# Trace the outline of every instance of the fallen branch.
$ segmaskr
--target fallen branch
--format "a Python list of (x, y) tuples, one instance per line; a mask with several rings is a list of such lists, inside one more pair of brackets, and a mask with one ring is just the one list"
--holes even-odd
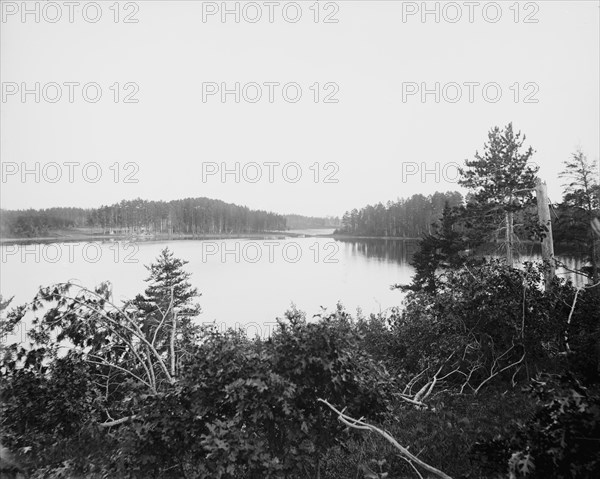
[(427, 471), (443, 479), (452, 479), (451, 477), (434, 467), (426, 463), (411, 453), (406, 448), (402, 446), (388, 433), (381, 429), (366, 423), (364, 421), (357, 419), (351, 417), (338, 410), (326, 400), (318, 398), (318, 401), (323, 403), (338, 415), (338, 419), (343, 423), (352, 428), (362, 430), (367, 430), (379, 434), (400, 451), (402, 458), (406, 460), (414, 467), (414, 463), (418, 465)]
[(99, 424), (100, 427), (110, 427), (125, 423), (126, 422), (135, 418), (137, 416), (133, 415), (115, 420), (113, 420), (102, 423)]
[(581, 289), (577, 289), (575, 293), (574, 299), (571, 308), (567, 321), (567, 325), (565, 329), (564, 336), (566, 349), (567, 353), (570, 353), (571, 351), (569, 343), (569, 337), (568, 332), (577, 301), (578, 295)]

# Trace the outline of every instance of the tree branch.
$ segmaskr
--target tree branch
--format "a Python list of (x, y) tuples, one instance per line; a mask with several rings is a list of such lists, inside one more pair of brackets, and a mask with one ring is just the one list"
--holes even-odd
[(110, 427), (125, 423), (126, 422), (135, 418), (137, 416), (133, 415), (115, 420), (109, 421), (102, 423), (99, 424), (100, 427)]
[(415, 463), (427, 471), (443, 479), (452, 479), (451, 477), (438, 469), (426, 463), (411, 453), (397, 442), (390, 434), (383, 430), (366, 423), (359, 419), (355, 419), (338, 410), (332, 405), (324, 399), (318, 398), (317, 400), (323, 403), (338, 415), (338, 419), (343, 423), (352, 428), (362, 430), (367, 430), (375, 432), (384, 438), (400, 451), (403, 458), (411, 463)]

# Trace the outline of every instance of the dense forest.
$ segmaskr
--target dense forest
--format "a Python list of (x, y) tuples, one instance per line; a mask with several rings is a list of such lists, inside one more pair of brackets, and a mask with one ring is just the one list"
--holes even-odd
[(432, 195), (426, 196), (417, 194), (407, 199), (399, 199), (395, 202), (388, 201), (386, 205), (379, 203), (375, 205), (369, 205), (359, 210), (355, 209), (347, 212), (343, 215), (341, 227), (336, 230), (336, 234), (343, 234), (361, 236), (380, 236), (414, 238), (419, 238), (427, 233), (431, 233), (432, 224), (436, 223), (441, 216), (446, 202), (452, 207), (460, 206), (463, 200), (462, 195), (457, 192), (442, 193), (437, 192)]
[[(243, 330), (200, 324), (200, 294), (193, 286), (185, 263), (165, 247), (148, 269), (147, 288), (122, 304), (115, 304), (108, 281), (93, 288), (71, 282), (42, 287), (30, 302), (15, 306), (0, 298), (0, 334), (9, 334), (28, 321), (27, 342), (0, 344), (0, 459), (0, 474), (28, 474), (32, 479), (54, 478), (345, 479), (437, 478), (442, 479), (584, 479), (600, 477), (600, 186), (593, 164), (580, 151), (565, 161), (563, 205), (569, 210), (561, 218), (576, 232), (587, 254), (586, 284), (580, 288), (555, 274), (553, 259), (519, 264), (512, 254), (520, 221), (537, 241), (548, 241), (549, 227), (530, 217), (540, 179), (528, 162), (533, 150), (523, 148), (524, 137), (510, 125), (491, 129), (484, 149), (461, 170), (461, 184), (470, 192), (464, 205), (453, 206), (445, 200), (440, 219), (425, 233), (412, 262), (416, 272), (409, 284), (390, 285), (405, 292), (400, 306), (368, 316), (349, 314), (340, 303), (311, 318), (294, 308), (284, 312), (269, 338), (248, 337)], [(504, 238), (505, 257), (494, 260), (465, 251), (466, 246), (492, 237)], [(501, 219), (503, 235), (495, 227)]]
[(17, 238), (22, 237), (39, 237), (50, 234), (54, 231), (75, 228), (91, 228), (103, 234), (235, 234), (286, 230), (286, 220), (284, 216), (269, 212), (250, 209), (246, 207), (206, 198), (188, 198), (168, 202), (137, 199), (92, 209), (72, 208), (52, 208), (40, 210), (12, 211), (2, 210), (0, 217), (0, 236)]
[(339, 217), (310, 217), (294, 214), (285, 215), (288, 229), (306, 229), (329, 228), (336, 228), (340, 226), (340, 221)]

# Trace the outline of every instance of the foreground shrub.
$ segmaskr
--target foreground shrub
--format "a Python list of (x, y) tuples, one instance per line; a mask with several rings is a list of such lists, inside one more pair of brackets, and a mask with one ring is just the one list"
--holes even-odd
[[(494, 477), (469, 453), (477, 442), (492, 440), (496, 436), (510, 435), (517, 431), (519, 424), (524, 423), (531, 414), (534, 406), (528, 396), (517, 389), (503, 390), (492, 388), (477, 396), (466, 394), (459, 395), (447, 393), (440, 394), (433, 400), (430, 408), (416, 408), (398, 401), (392, 415), (379, 425), (388, 432), (402, 445), (407, 446), (424, 461), (442, 470), (451, 477), (479, 479), (485, 477)], [(326, 477), (330, 479), (345, 477), (363, 477), (363, 472), (367, 467), (371, 472), (386, 473), (388, 478), (415, 477), (415, 473), (409, 464), (399, 456), (397, 450), (384, 440), (366, 432), (363, 436), (341, 435), (339, 444), (328, 452), (325, 463)]]
[(600, 392), (597, 387), (593, 390), (583, 387), (573, 376), (568, 375), (555, 378), (546, 376), (540, 381), (534, 380), (528, 390), (531, 396), (536, 402), (535, 414), (511, 436), (502, 436), (475, 446), (473, 452), (488, 472), (509, 473), (511, 478), (585, 478), (598, 477), (600, 473)]
[(317, 475), (324, 455), (343, 429), (333, 416), (316, 402), (317, 397), (327, 397), (356, 414), (383, 418), (390, 404), (392, 381), (383, 368), (358, 348), (357, 334), (341, 310), (316, 322), (309, 322), (297, 311), (290, 312), (270, 339), (266, 341), (248, 339), (235, 332), (210, 332), (185, 365), (182, 375), (175, 387), (167, 393), (151, 397), (130, 426), (121, 433), (133, 445), (126, 452), (132, 458), (143, 458), (144, 468), (134, 461), (122, 462), (123, 471), (162, 473), (170, 468), (189, 477), (304, 477)]
[[(408, 293), (404, 308), (355, 321), (341, 307), (310, 322), (298, 310), (289, 311), (268, 340), (251, 339), (235, 331), (220, 332), (210, 328), (182, 328), (172, 307), (154, 311), (151, 322), (134, 302), (121, 309), (110, 303), (110, 286), (104, 283), (95, 292), (80, 287), (76, 296), (69, 295), (70, 283), (42, 289), (30, 305), (16, 309), (0, 327), (13, 328), (28, 313), (44, 312), (32, 321), (29, 346), (5, 347), (0, 377), (2, 389), (2, 443), (17, 453), (35, 477), (120, 477), (201, 478), (408, 477), (415, 472), (384, 440), (348, 430), (316, 399), (321, 397), (350, 416), (383, 428), (425, 462), (455, 477), (476, 478), (503, 475), (541, 477), (556, 470), (565, 477), (583, 477), (598, 466), (589, 457), (597, 432), (597, 351), (600, 316), (599, 296), (557, 281), (547, 292), (540, 286), (541, 268), (529, 264), (521, 271), (492, 262), (445, 273), (436, 292), (419, 290)], [(559, 387), (548, 381), (537, 394), (539, 408), (535, 418), (530, 408), (535, 404), (518, 387), (538, 372), (570, 371), (581, 380)]]

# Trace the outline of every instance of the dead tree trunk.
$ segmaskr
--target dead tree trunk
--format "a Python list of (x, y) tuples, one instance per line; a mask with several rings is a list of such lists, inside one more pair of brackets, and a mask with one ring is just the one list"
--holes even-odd
[[(592, 284), (597, 284), (600, 280), (600, 220), (597, 218), (592, 218), (591, 222), (592, 236)], [(600, 287), (596, 287), (598, 291), (600, 295)]]
[(542, 242), (542, 258), (547, 265), (545, 272), (546, 287), (550, 285), (555, 275), (554, 253), (552, 227), (546, 183), (538, 179), (536, 185), (536, 194), (539, 224), (546, 229)]
[(513, 241), (513, 226), (514, 220), (512, 211), (506, 211), (505, 239), (506, 253), (506, 260), (509, 267), (514, 267), (514, 261), (513, 252), (514, 248)]

